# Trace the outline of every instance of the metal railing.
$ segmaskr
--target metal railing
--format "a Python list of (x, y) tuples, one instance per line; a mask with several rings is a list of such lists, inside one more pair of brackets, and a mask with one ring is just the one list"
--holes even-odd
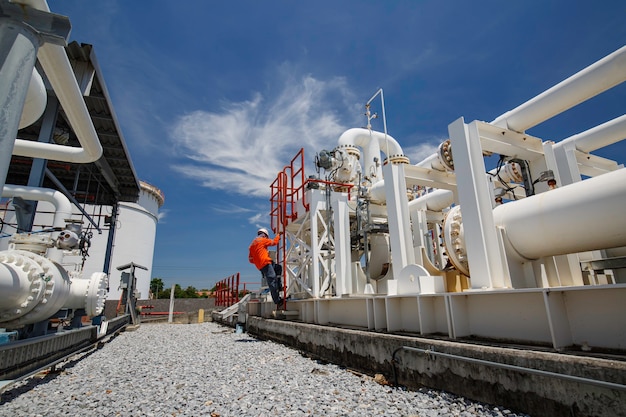
[(239, 295), (240, 273), (238, 272), (220, 281), (216, 285), (216, 299), (215, 306), (223, 306), (227, 307), (237, 303), (239, 300)]

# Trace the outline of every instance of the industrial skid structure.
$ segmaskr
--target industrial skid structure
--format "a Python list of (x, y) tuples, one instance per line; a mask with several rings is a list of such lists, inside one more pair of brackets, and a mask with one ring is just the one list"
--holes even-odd
[[(110, 217), (86, 213), (85, 205), (117, 207), (119, 202), (137, 202), (140, 187), (118, 128), (97, 61), (90, 45), (67, 44), (70, 28), (69, 18), (51, 13), (45, 0), (12, 2), (0, 0), (0, 189), (4, 199), (2, 209), (2, 237), (9, 240), (7, 249), (0, 252), (0, 385), (51, 364), (126, 325), (128, 317), (105, 321), (102, 315), (109, 285), (109, 253), (101, 271), (83, 275), (93, 230), (100, 233), (107, 228), (112, 243), (116, 209)], [(16, 224), (4, 223), (8, 212), (17, 219)], [(39, 201), (51, 209), (36, 208)]]
[[(286, 232), (276, 254), (283, 266), (287, 297), (286, 316), (308, 323), (423, 335), (442, 335), (451, 339), (476, 338), (551, 347), (558, 350), (569, 347), (624, 352), (626, 348), (626, 217), (623, 213), (626, 200), (626, 171), (621, 163), (591, 153), (626, 138), (626, 114), (556, 143), (527, 135), (525, 131), (626, 80), (626, 46), (613, 53), (491, 122), (456, 120), (448, 126), (449, 139), (440, 144), (437, 152), (419, 163), (411, 164), (396, 140), (386, 133), (383, 91), (379, 90), (365, 105), (369, 126), (345, 131), (332, 151), (321, 150), (315, 157), (317, 175), (305, 176), (302, 150), (272, 183), (271, 214), (273, 230)], [(385, 132), (371, 130), (371, 102), (380, 97)], [(267, 305), (248, 307), (248, 314), (269, 317), (272, 307)], [(489, 161), (496, 167), (487, 169)]]

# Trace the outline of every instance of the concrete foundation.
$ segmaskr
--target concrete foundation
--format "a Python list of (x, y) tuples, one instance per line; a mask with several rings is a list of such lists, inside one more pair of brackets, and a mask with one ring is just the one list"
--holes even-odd
[[(272, 319), (248, 315), (245, 326), (248, 333), (262, 339), (273, 340), (297, 349), (311, 356), (372, 375), (382, 374), (395, 385), (413, 389), (425, 386), (454, 393), (476, 401), (505, 406), (511, 410), (537, 416), (569, 417), (576, 416), (626, 416), (626, 363), (622, 357), (594, 357), (521, 347), (500, 347), (478, 342), (463, 342), (349, 329)], [(213, 313), (213, 320), (220, 322), (220, 315)]]

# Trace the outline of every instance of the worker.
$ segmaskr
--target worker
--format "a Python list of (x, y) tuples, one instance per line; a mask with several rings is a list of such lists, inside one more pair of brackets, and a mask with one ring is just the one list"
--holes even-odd
[(249, 261), (254, 264), (266, 280), (274, 303), (279, 307), (283, 304), (284, 300), (280, 296), (279, 291), (281, 287), (282, 276), (277, 276), (276, 272), (274, 268), (274, 263), (269, 254), (268, 247), (277, 245), (280, 239), (280, 231), (273, 239), (269, 239), (269, 234), (268, 230), (264, 228), (260, 228), (257, 232), (257, 236), (252, 242), (249, 248)]

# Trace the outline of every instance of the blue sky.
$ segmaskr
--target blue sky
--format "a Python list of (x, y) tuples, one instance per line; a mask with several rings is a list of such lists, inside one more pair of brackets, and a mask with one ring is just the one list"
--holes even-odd
[[(448, 125), (457, 119), (490, 121), (626, 44), (626, 3), (620, 0), (590, 1), (561, 0), (475, 1), (384, 1), (352, 0), (290, 1), (126, 0), (120, 1), (48, 0), (50, 11), (68, 16), (72, 25), (71, 40), (93, 45), (138, 177), (160, 188), (166, 197), (158, 227), (152, 276), (162, 278), (168, 288), (174, 283), (208, 289), (218, 281), (239, 271), (242, 282), (260, 282), (260, 275), (247, 260), (247, 248), (258, 226), (269, 226), (269, 185), (301, 147), (305, 148), (307, 174), (314, 174), (314, 153), (335, 147), (340, 134), (346, 129), (365, 126), (364, 104), (379, 88), (383, 88), (388, 131), (401, 145), (413, 164), (418, 162), (446, 138)], [(626, 83), (528, 131), (545, 140), (558, 141), (625, 113)], [(626, 144), (617, 144), (597, 153), (625, 163)], [(372, 128), (383, 131), (380, 118)]]

